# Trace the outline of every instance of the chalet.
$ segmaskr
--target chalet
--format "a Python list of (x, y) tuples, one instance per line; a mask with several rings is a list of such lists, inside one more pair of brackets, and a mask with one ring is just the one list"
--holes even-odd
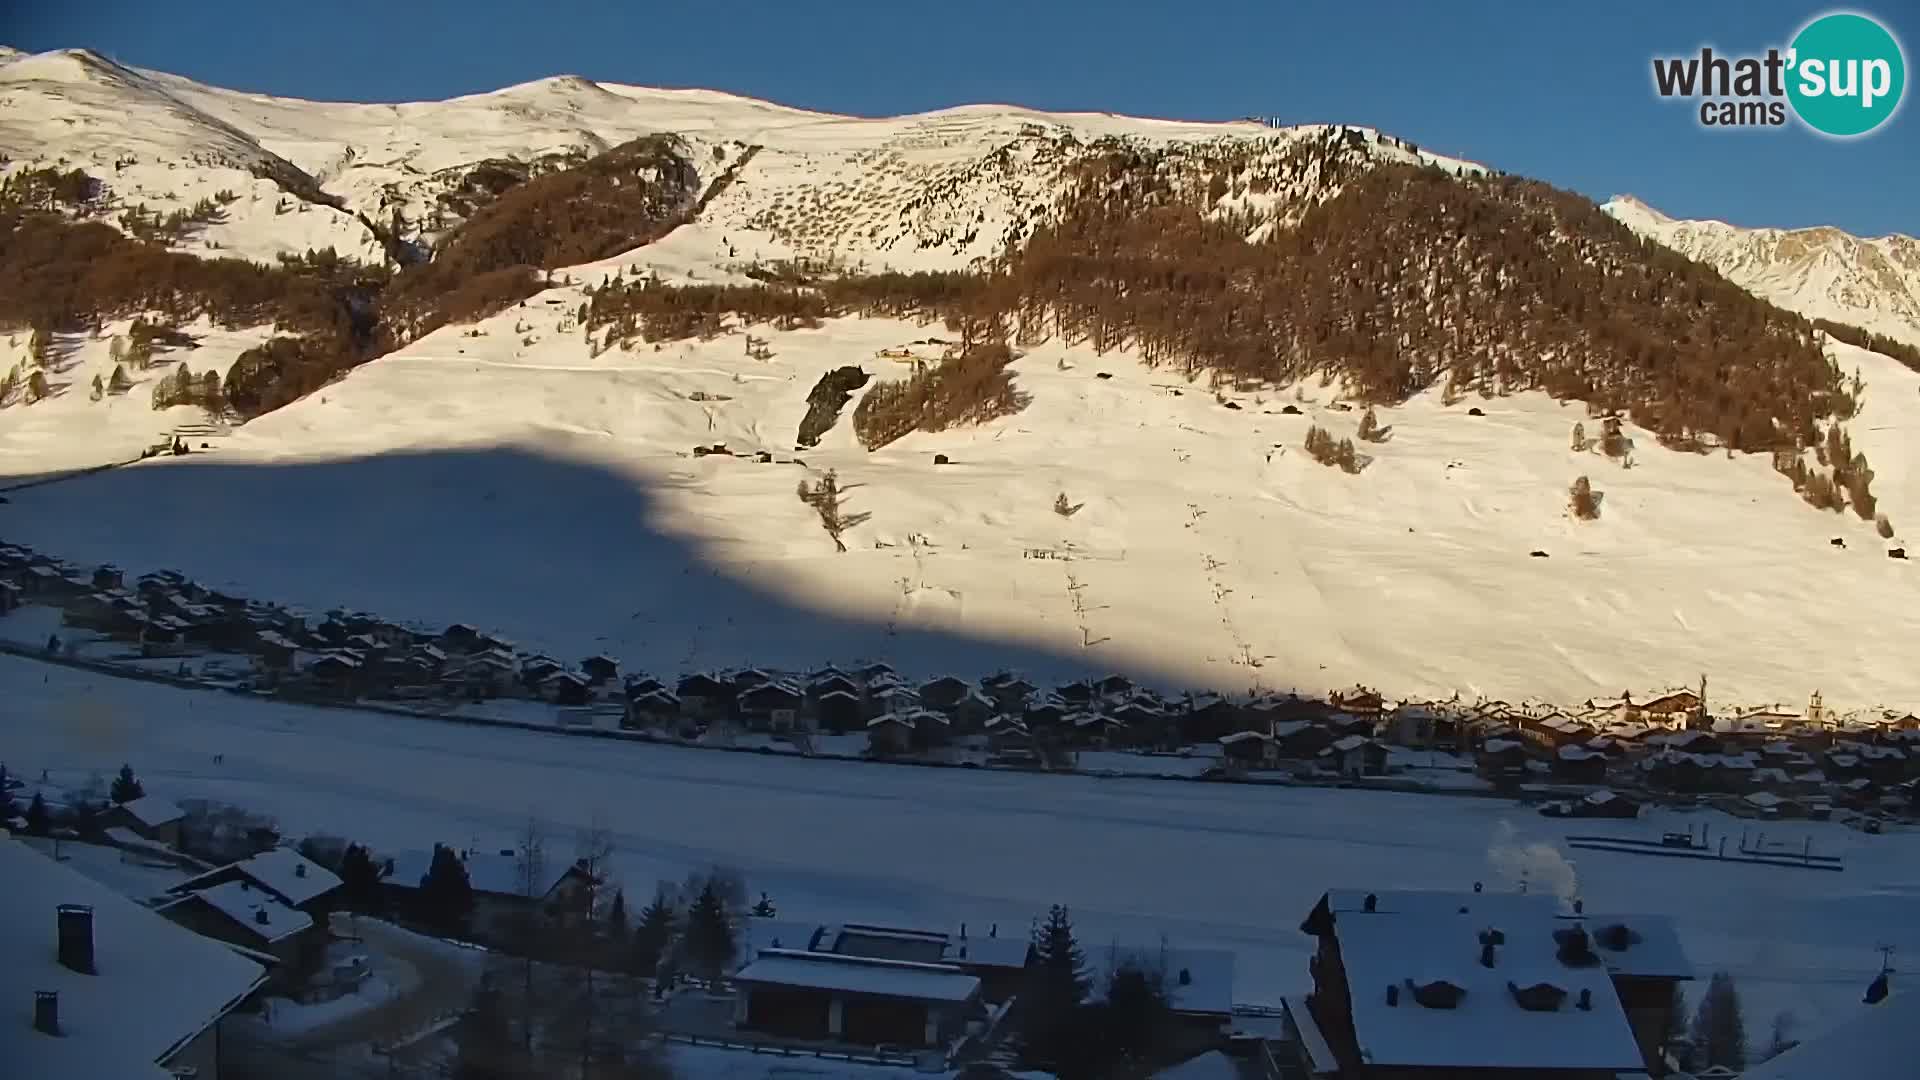
[(522, 680), (530, 687), (537, 686), (554, 673), (565, 670), (565, 666), (555, 659), (543, 654), (534, 654), (520, 660), (519, 669)]
[(814, 699), (813, 712), (818, 729), (835, 733), (843, 734), (862, 728), (865, 722), (862, 700), (857, 690), (840, 689), (836, 688), (820, 694)]
[(1741, 797), (1741, 808), (1745, 813), (1766, 819), (1795, 818), (1805, 816), (1803, 807), (1790, 798), (1771, 791), (1762, 790), (1751, 792)]
[(581, 660), (580, 668), (593, 685), (599, 685), (617, 680), (619, 665), (617, 660), (601, 653)]
[(1025, 679), (1010, 673), (1002, 673), (983, 681), (982, 687), (998, 706), (1000, 710), (1014, 712), (1024, 709), (1025, 705), (1040, 689), (1037, 685)]
[(681, 716), (680, 700), (671, 691), (661, 688), (648, 691), (628, 700), (622, 726), (631, 729), (679, 728)]
[(866, 704), (867, 713), (870, 717), (892, 712), (901, 713), (920, 708), (921, 704), (917, 689), (894, 683), (885, 683), (869, 686)]
[(1111, 674), (1093, 683), (1092, 688), (1097, 696), (1111, 700), (1122, 700), (1132, 693), (1136, 687), (1133, 681), (1123, 675)]
[(1490, 738), (1483, 743), (1477, 756), (1477, 765), (1482, 774), (1491, 776), (1516, 773), (1525, 771), (1530, 755), (1525, 744), (1514, 739), (1500, 738)]
[(1704, 716), (1702, 699), (1696, 691), (1685, 689), (1671, 689), (1634, 708), (1635, 718), (1648, 725), (1676, 730), (1683, 730)]
[(1648, 917), (1600, 917), (1569, 913), (1556, 898), (1545, 894), (1333, 891), (1323, 896), (1301, 927), (1319, 943), (1310, 967), (1314, 987), (1307, 996), (1284, 1001), (1289, 1028), (1300, 1033), (1300, 1062), (1313, 1074), (1375, 1080), (1427, 1077), (1526, 1077), (1541, 1080), (1598, 1080), (1665, 1071), (1658, 1050), (1679, 1019), (1670, 1015), (1674, 984), (1693, 976), (1668, 923)]
[(450, 626), (440, 635), (438, 640), (449, 653), (465, 653), (477, 651), (482, 647), (480, 643), (481, 634), (476, 628), (468, 624), (457, 623)]
[(981, 731), (985, 722), (996, 710), (996, 703), (980, 689), (966, 685), (964, 691), (954, 698), (940, 693), (937, 701), (928, 699), (923, 686), (920, 696), (922, 706), (938, 712), (947, 717), (955, 733), (972, 734)]
[(927, 707), (944, 711), (958, 704), (972, 688), (969, 682), (950, 675), (940, 677), (922, 684), (919, 690), (920, 701)]
[(342, 650), (323, 653), (309, 665), (306, 672), (318, 689), (340, 696), (354, 697), (360, 692), (364, 682), (364, 662), (349, 652)]
[(1592, 739), (1597, 733), (1592, 727), (1562, 713), (1550, 712), (1539, 715), (1523, 716), (1518, 725), (1520, 735), (1549, 753), (1555, 752), (1562, 747), (1582, 744)]
[(287, 906), (318, 915), (327, 913), (342, 881), (330, 871), (289, 848), (277, 847), (206, 871), (168, 890), (178, 896), (233, 882), (244, 882)]
[(883, 662), (877, 662), (860, 667), (852, 673), (864, 686), (870, 686), (877, 682), (899, 682), (897, 674), (892, 666)]
[(475, 698), (498, 696), (511, 690), (516, 682), (516, 671), (511, 661), (489, 652), (483, 652), (455, 661), (451, 669), (441, 675), (442, 684)]
[(165, 918), (200, 934), (249, 950), (251, 954), (270, 956), (277, 962), (273, 972), (276, 984), (300, 967), (304, 960), (316, 958), (325, 945), (326, 933), (308, 913), (291, 907), (242, 879), (184, 893), (155, 907)]
[(1385, 774), (1388, 760), (1388, 748), (1378, 740), (1355, 734), (1336, 739), (1317, 755), (1322, 768), (1347, 776), (1376, 776)]
[[(504, 930), (516, 917), (535, 912), (555, 913), (577, 909), (592, 890), (592, 878), (576, 863), (557, 856), (535, 861), (531, 872), (511, 848), (494, 851), (464, 850), (459, 852), (475, 899), (468, 927), (483, 937)], [(382, 880), (383, 891), (404, 910), (411, 905), (432, 863), (432, 850), (413, 850), (400, 853), (390, 859)]]
[(821, 697), (830, 693), (842, 693), (850, 695), (858, 699), (863, 695), (863, 687), (851, 677), (836, 670), (829, 673), (818, 673), (810, 679), (807, 688), (807, 695), (816, 701)]
[(1177, 723), (1184, 741), (1191, 743), (1214, 743), (1223, 736), (1243, 729), (1240, 710), (1226, 699), (1213, 695), (1202, 695), (1189, 700), (1186, 712), (1178, 717)]
[(1365, 687), (1357, 686), (1349, 690), (1335, 691), (1330, 695), (1330, 702), (1334, 709), (1354, 716), (1370, 719), (1378, 718), (1385, 710), (1385, 702), (1378, 692)]
[(1056, 688), (1055, 693), (1060, 700), (1072, 707), (1084, 707), (1092, 703), (1097, 695), (1094, 685), (1091, 681), (1082, 679), (1063, 684)]
[(1289, 760), (1306, 761), (1315, 759), (1330, 746), (1334, 739), (1332, 731), (1325, 726), (1306, 720), (1287, 720), (1272, 723), (1267, 733), (1273, 741), (1278, 757)]
[(542, 698), (559, 705), (570, 706), (580, 706), (589, 703), (591, 684), (589, 678), (582, 673), (568, 670), (558, 670), (549, 673), (539, 680), (538, 689)]
[(0, 579), (0, 615), (18, 608), (25, 598), (25, 591), (20, 584), (10, 579)]
[(623, 690), (629, 699), (635, 699), (645, 695), (668, 690), (667, 686), (658, 679), (642, 675), (634, 674), (628, 676), (624, 682)]
[(988, 719), (985, 726), (989, 749), (996, 754), (1029, 749), (1033, 746), (1032, 733), (1025, 720), (1017, 715), (1001, 714)]
[(219, 1080), (219, 1048), (224, 1018), (265, 983), (263, 966), (219, 942), (194, 933), (18, 841), (0, 837), (0, 970), (4, 970), (8, 1017), (1, 1072), (19, 1078), (195, 1076), (201, 1080)]
[(1130, 734), (1129, 741), (1134, 744), (1147, 746), (1164, 745), (1167, 734), (1167, 724), (1164, 711), (1156, 705), (1137, 700), (1131, 700), (1111, 710), (1110, 716), (1125, 727)]
[(916, 738), (916, 721), (914, 717), (902, 713), (888, 712), (867, 721), (867, 729), (869, 744), (868, 753), (873, 756), (890, 756), (906, 752), (914, 745)]
[(966, 1032), (968, 1023), (984, 1017), (981, 980), (955, 964), (884, 959), (803, 949), (767, 948), (735, 974), (735, 1027), (790, 1038), (933, 1048), (949, 1044)]
[(1581, 784), (1595, 784), (1604, 783), (1607, 773), (1608, 759), (1605, 754), (1577, 744), (1570, 744), (1558, 747), (1551, 765), (1554, 776), (1563, 782)]
[(1266, 732), (1254, 732), (1242, 731), (1223, 736), (1218, 740), (1226, 760), (1245, 768), (1271, 769), (1280, 766), (1280, 748), (1274, 737)]
[(733, 688), (712, 674), (703, 672), (684, 676), (678, 682), (676, 690), (685, 713), (698, 718), (711, 719), (725, 717), (733, 702)]
[(256, 666), (265, 671), (287, 671), (293, 667), (300, 650), (298, 644), (274, 630), (264, 630), (256, 633), (253, 648)]
[(1641, 806), (1635, 799), (1610, 790), (1601, 790), (1590, 793), (1572, 803), (1571, 816), (1581, 818), (1626, 819), (1638, 818)]
[(101, 817), (102, 828), (124, 827), (143, 839), (177, 848), (180, 841), (180, 824), (186, 815), (179, 807), (157, 796), (149, 795), (108, 807)]
[(1067, 708), (1064, 703), (1050, 696), (1028, 704), (1023, 712), (1023, 718), (1026, 726), (1031, 729), (1056, 728), (1062, 724), (1067, 714)]
[(788, 732), (812, 727), (814, 718), (809, 712), (803, 716), (804, 697), (800, 690), (783, 680), (768, 680), (741, 691), (736, 700), (736, 707), (740, 717), (750, 729), (758, 731)]

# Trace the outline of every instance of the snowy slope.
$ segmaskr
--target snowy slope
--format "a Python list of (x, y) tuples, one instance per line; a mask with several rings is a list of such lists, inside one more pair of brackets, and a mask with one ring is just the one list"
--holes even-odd
[(1920, 345), (1920, 240), (1899, 233), (1868, 240), (1831, 227), (1789, 230), (1743, 228), (1718, 221), (1682, 220), (1669, 217), (1630, 196), (1617, 196), (1602, 208), (1639, 234), (1714, 267), (1733, 282), (1782, 307), (1808, 316), (1848, 323), (1911, 344)]
[[(1329, 688), (1361, 680), (1398, 694), (1541, 695), (1567, 700), (1711, 676), (1719, 700), (1801, 703), (1817, 688), (1831, 704), (1912, 703), (1920, 693), (1906, 643), (1920, 634), (1920, 574), (1885, 556), (1870, 523), (1807, 509), (1762, 458), (1677, 454), (1640, 435), (1632, 470), (1568, 449), (1568, 430), (1584, 414), (1536, 395), (1479, 401), (1484, 418), (1426, 395), (1380, 415), (1394, 433), (1359, 477), (1316, 465), (1298, 447), (1309, 422), (1350, 434), (1358, 415), (1333, 409), (1329, 390), (1283, 391), (1238, 397), (1239, 409), (1120, 355), (1041, 346), (1015, 365), (1032, 402), (1022, 414), (975, 429), (911, 436), (872, 454), (855, 445), (845, 420), (797, 465), (690, 453), (712, 442), (788, 460), (808, 390), (826, 369), (852, 361), (880, 374), (899, 366), (874, 354), (925, 337), (928, 328), (886, 320), (840, 320), (807, 332), (756, 327), (775, 357), (747, 358), (741, 334), (590, 357), (566, 323), (580, 293), (561, 287), (474, 328), (446, 328), (236, 432), (213, 456), (160, 461), (15, 495), (5, 535), (73, 557), (165, 566), (320, 610), (340, 603), (434, 624), (466, 618), (568, 656), (605, 648), (650, 671), (738, 662), (803, 665), (877, 654), (922, 672), (960, 665), (954, 638), (1001, 643), (991, 659), (1036, 666), (1134, 669), (1200, 685)], [(1879, 464), (1882, 506), (1896, 524), (1920, 522), (1920, 495), (1910, 471), (1920, 427), (1910, 406), (1920, 376), (1878, 355), (1835, 346), (1867, 384), (1855, 444)], [(850, 486), (847, 510), (872, 514), (838, 555), (793, 489), (830, 467)], [(1601, 521), (1576, 524), (1565, 512), (1567, 484), (1584, 473), (1605, 496)], [(1061, 492), (1086, 506), (1069, 520), (1050, 509)], [(846, 620), (827, 635), (795, 612)], [(383, 559), (364, 558), (359, 537), (379, 535)], [(130, 553), (123, 537), (144, 526), (147, 540)]]
[[(606, 649), (657, 672), (710, 663), (792, 664), (884, 655), (919, 671), (1001, 661), (1037, 669), (1129, 668), (1203, 686), (1325, 689), (1362, 680), (1395, 694), (1584, 697), (1710, 677), (1723, 701), (1913, 704), (1920, 688), (1903, 643), (1920, 635), (1915, 564), (1888, 560), (1869, 523), (1809, 510), (1761, 459), (1674, 454), (1642, 434), (1631, 471), (1566, 448), (1579, 411), (1532, 395), (1446, 406), (1426, 395), (1380, 416), (1395, 432), (1359, 477), (1313, 465), (1298, 448), (1310, 422), (1346, 436), (1359, 419), (1318, 385), (1239, 395), (1237, 411), (1130, 356), (1041, 345), (1016, 366), (1029, 409), (983, 428), (915, 436), (868, 455), (842, 424), (799, 465), (690, 455), (697, 443), (789, 457), (807, 392), (826, 369), (852, 362), (883, 376), (905, 370), (874, 355), (942, 331), (893, 321), (849, 319), (769, 338), (773, 360), (747, 358), (742, 333), (592, 357), (569, 316), (584, 294), (568, 284), (474, 328), (448, 327), (238, 431), (210, 453), (14, 494), (0, 533), (74, 558), (171, 567), (260, 596), (324, 608), (344, 604), (429, 623), (472, 620), (566, 655)], [(805, 254), (907, 269), (958, 269), (995, 255), (1057, 197), (1065, 163), (1102, 137), (1176, 148), (1202, 169), (1220, 147), (1247, 149), (1260, 168), (1315, 131), (974, 106), (882, 120), (827, 116), (708, 91), (643, 89), (562, 77), (443, 102), (379, 105), (299, 102), (221, 90), (76, 52), (20, 58), (0, 69), (0, 149), (29, 162), (99, 161), (117, 199), (166, 195), (178, 206), (232, 188), (232, 217), (189, 241), (259, 258), (329, 242), (352, 253), (378, 249), (354, 215), (296, 202), (248, 170), (282, 161), (371, 219), (422, 222), (460, 172), (480, 160), (586, 153), (654, 130), (682, 133), (705, 180), (754, 155), (696, 222), (651, 245), (563, 275), (580, 284), (627, 266), (677, 282), (738, 281), (751, 260)], [(93, 404), (86, 383), (109, 366), (106, 340), (74, 343), (67, 394), (0, 412), (0, 475), (20, 476), (117, 461), (188, 420), (146, 410), (150, 390)], [(1913, 371), (1839, 345), (1841, 367), (1867, 380), (1866, 412), (1850, 428), (1874, 464), (1882, 507), (1901, 529), (1920, 519)], [(873, 514), (838, 555), (793, 489), (830, 467), (851, 485), (848, 511)], [(1282, 190), (1232, 192), (1228, 206), (1297, 207), (1332, 193), (1315, 175)], [(218, 335), (169, 361), (222, 370), (265, 329)], [(1605, 496), (1601, 521), (1578, 525), (1565, 514), (1567, 485), (1584, 473)], [(1372, 155), (1470, 167), (1357, 128)], [(127, 145), (140, 162), (114, 171), (114, 112), (145, 118)], [(1049, 509), (1059, 493), (1086, 506), (1069, 520)]]

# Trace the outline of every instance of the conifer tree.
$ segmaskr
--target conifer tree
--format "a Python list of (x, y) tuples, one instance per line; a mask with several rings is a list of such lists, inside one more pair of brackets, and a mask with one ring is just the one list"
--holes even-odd
[(707, 982), (710, 987), (718, 987), (727, 974), (735, 953), (735, 934), (725, 906), (713, 883), (708, 881), (689, 908), (685, 933), (685, 950), (693, 973)]
[(380, 871), (364, 846), (350, 843), (342, 855), (339, 875), (342, 881), (342, 891), (349, 906), (357, 910), (371, 911), (379, 907), (379, 891)]
[(91, 383), (90, 396), (90, 400), (97, 402), (101, 400), (105, 395), (105, 387), (101, 376), (96, 373), (93, 377)]
[(1694, 1020), (1692, 1035), (1700, 1065), (1706, 1067), (1723, 1066), (1736, 1072), (1745, 1070), (1747, 1059), (1747, 1039), (1739, 996), (1732, 976), (1723, 970), (1712, 976)]
[(473, 905), (473, 894), (467, 870), (454, 849), (436, 844), (429, 870), (422, 877), (419, 890), (420, 916), (445, 931), (462, 932)]
[(1577, 422), (1573, 426), (1571, 434), (1570, 449), (1577, 453), (1584, 453), (1588, 447), (1588, 442), (1583, 423)]
[(605, 929), (609, 940), (616, 944), (624, 944), (629, 934), (629, 925), (623, 889), (616, 889), (605, 917)]
[(144, 789), (127, 763), (123, 765), (110, 788), (110, 800), (118, 806), (135, 800), (144, 796)]
[(644, 977), (655, 975), (673, 943), (676, 929), (676, 915), (675, 906), (666, 888), (657, 889), (654, 899), (641, 911), (634, 933), (632, 958), (635, 972)]
[(24, 815), (27, 834), (34, 836), (47, 836), (51, 831), (51, 817), (42, 795), (36, 791)]
[(1032, 939), (1034, 959), (1028, 970), (1028, 986), (1022, 996), (1024, 1019), (1020, 1041), (1020, 1054), (1023, 1065), (1065, 1075), (1082, 1042), (1078, 1029), (1080, 1007), (1090, 985), (1083, 954), (1075, 938), (1068, 908), (1053, 904), (1044, 923), (1035, 926)]
[(131, 388), (132, 384), (124, 369), (120, 364), (116, 364), (109, 378), (107, 386), (108, 392), (116, 395), (125, 393)]
[(4, 764), (0, 764), (0, 827), (9, 827), (17, 811), (8, 783), (9, 777)]
[(51, 389), (43, 371), (35, 369), (28, 377), (26, 385), (25, 400), (28, 404), (36, 403), (50, 395)]

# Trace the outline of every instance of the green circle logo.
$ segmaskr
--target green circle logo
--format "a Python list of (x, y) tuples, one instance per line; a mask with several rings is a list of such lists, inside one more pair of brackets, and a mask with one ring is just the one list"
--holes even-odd
[(1839, 137), (1859, 136), (1878, 128), (1895, 114), (1903, 96), (1905, 77), (1904, 57), (1898, 41), (1884, 26), (1869, 17), (1852, 13), (1833, 13), (1815, 19), (1800, 31), (1791, 44), (1788, 96), (1795, 112), (1805, 124), (1823, 134)]

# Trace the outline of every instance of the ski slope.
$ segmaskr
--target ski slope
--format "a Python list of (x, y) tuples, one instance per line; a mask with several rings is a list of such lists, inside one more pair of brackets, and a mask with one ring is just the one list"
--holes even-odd
[[(149, 791), (167, 798), (216, 797), (276, 816), (288, 836), (323, 831), (392, 851), (443, 842), (486, 848), (509, 845), (530, 812), (550, 826), (553, 846), (565, 851), (576, 829), (598, 822), (614, 834), (617, 868), (630, 897), (714, 862), (736, 867), (777, 902), (782, 917), (952, 928), (1019, 934), (1052, 903), (1067, 903), (1089, 954), (1116, 942), (1226, 948), (1237, 952), (1235, 1000), (1259, 1002), (1306, 989), (1310, 940), (1296, 928), (1324, 889), (1528, 887), (1580, 896), (1588, 911), (1670, 915), (1702, 975), (1721, 968), (1737, 975), (1752, 1031), (1790, 1007), (1809, 1036), (1850, 1016), (1889, 943), (1905, 956), (1920, 948), (1920, 929), (1909, 916), (1920, 894), (1914, 834), (1867, 836), (1833, 824), (1767, 825), (1769, 839), (1845, 857), (1843, 874), (1586, 852), (1570, 862), (1558, 842), (1567, 828), (1503, 800), (850, 764), (618, 743), (294, 706), (113, 679), (13, 658), (0, 658), (0, 681), (16, 690), (0, 710), (0, 732), (14, 773), (72, 783), (130, 761)], [(1715, 813), (1659, 813), (1638, 822), (1579, 823), (1580, 829), (1649, 837), (1702, 824), (1735, 838), (1746, 824)]]

